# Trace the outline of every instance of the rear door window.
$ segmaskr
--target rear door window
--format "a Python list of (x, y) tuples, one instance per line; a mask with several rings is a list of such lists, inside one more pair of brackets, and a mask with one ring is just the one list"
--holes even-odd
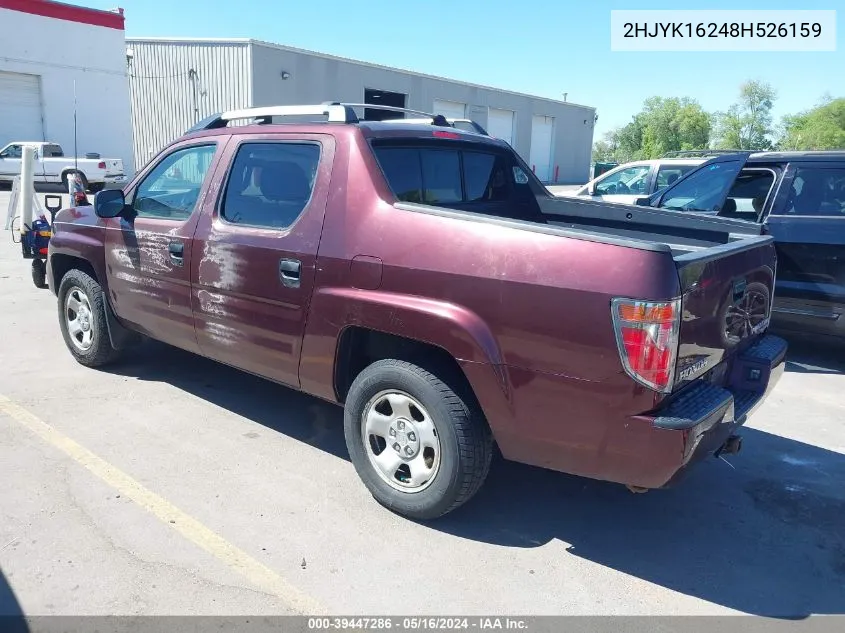
[(312, 194), (320, 159), (320, 146), (315, 143), (273, 142), (245, 142), (239, 148), (232, 165), (220, 214), (228, 223), (281, 230), (293, 225), (309, 203)]
[(794, 178), (788, 200), (783, 213), (794, 216), (812, 216), (845, 217), (845, 168), (812, 167), (798, 167)]
[(655, 191), (659, 191), (672, 184), (685, 174), (692, 169), (695, 165), (661, 165), (658, 170), (655, 188)]

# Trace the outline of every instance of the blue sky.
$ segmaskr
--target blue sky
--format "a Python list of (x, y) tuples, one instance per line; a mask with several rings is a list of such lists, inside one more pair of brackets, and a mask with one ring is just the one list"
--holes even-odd
[(736, 98), (739, 85), (749, 77), (767, 81), (777, 89), (776, 117), (811, 107), (827, 92), (836, 98), (845, 94), (845, 10), (837, 12), (837, 52), (816, 53), (610, 52), (610, 9), (797, 9), (845, 9), (840, 0), (773, 0), (744, 2), (712, 0), (686, 4), (672, 1), (535, 0), (523, 3), (499, 0), (355, 3), (348, 0), (241, 0), (76, 0), (81, 4), (105, 10), (119, 4), (125, 9), (127, 36), (246, 37), (558, 99), (566, 92), (570, 101), (597, 107), (596, 141), (609, 129), (626, 124), (648, 96), (693, 96), (708, 111), (726, 109)]

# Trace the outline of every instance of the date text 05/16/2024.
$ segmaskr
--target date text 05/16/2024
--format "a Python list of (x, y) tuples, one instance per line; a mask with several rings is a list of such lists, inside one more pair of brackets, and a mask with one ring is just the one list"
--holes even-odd
[(424, 631), (468, 630), (527, 630), (527, 623), (524, 619), (505, 617), (445, 617), (424, 616), (420, 617), (314, 617), (308, 619), (308, 630), (391, 630)]

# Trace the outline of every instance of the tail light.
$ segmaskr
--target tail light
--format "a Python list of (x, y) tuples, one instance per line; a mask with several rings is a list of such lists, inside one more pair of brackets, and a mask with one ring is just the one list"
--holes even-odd
[(681, 299), (659, 302), (624, 299), (617, 298), (612, 300), (612, 317), (619, 354), (626, 373), (639, 383), (656, 391), (666, 393), (672, 390), (677, 354), (681, 307)]
[(106, 165), (105, 161), (100, 161), (98, 164), (98, 168), (101, 169), (106, 169)]

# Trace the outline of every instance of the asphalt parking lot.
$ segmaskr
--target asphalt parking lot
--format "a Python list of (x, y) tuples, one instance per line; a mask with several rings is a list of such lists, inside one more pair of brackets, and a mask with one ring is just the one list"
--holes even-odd
[[(109, 371), (88, 370), (74, 362), (60, 337), (54, 295), (31, 285), (29, 269), (8, 231), (0, 232), (0, 558), (0, 614), (281, 614), (297, 612), (359, 614), (711, 614), (736, 612), (784, 617), (845, 612), (845, 353), (794, 343), (784, 378), (745, 430), (743, 451), (726, 462), (714, 459), (702, 464), (678, 488), (635, 496), (622, 487), (498, 461), (481, 493), (472, 502), (438, 522), (417, 525), (377, 506), (356, 477), (344, 445), (340, 410), (304, 395), (166, 346), (149, 342)], [(8, 192), (0, 192), (0, 212), (5, 214)]]

